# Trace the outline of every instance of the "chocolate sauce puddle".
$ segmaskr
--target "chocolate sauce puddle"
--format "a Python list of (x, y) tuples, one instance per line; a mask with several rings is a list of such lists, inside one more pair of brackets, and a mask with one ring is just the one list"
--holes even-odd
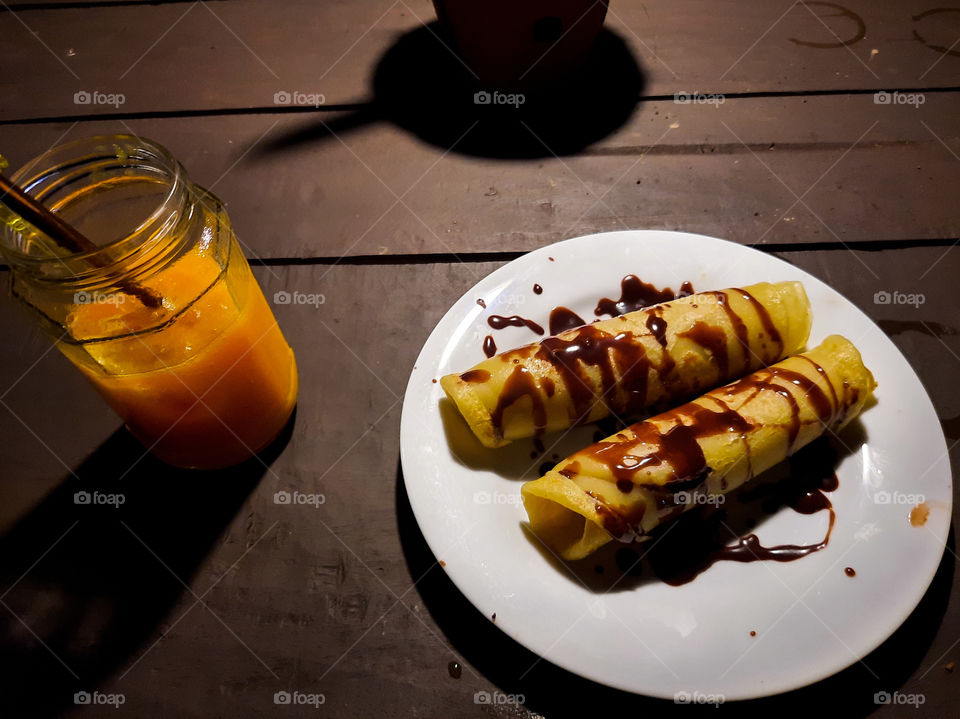
[(566, 307), (558, 306), (551, 311), (549, 318), (549, 331), (551, 335), (555, 335), (565, 331), (585, 325), (587, 322), (574, 312)]
[(653, 285), (642, 280), (633, 274), (624, 277), (621, 281), (621, 297), (616, 301), (609, 298), (600, 298), (594, 312), (598, 316), (607, 315), (615, 317), (644, 308), (648, 306), (694, 294), (694, 290), (690, 282), (686, 281), (681, 284), (680, 290), (676, 293), (669, 287), (658, 289)]

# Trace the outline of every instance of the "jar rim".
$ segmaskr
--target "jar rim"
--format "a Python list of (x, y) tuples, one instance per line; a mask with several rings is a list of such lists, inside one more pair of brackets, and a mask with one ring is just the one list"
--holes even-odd
[(10, 179), (27, 193), (43, 202), (45, 189), (41, 184), (60, 173), (79, 170), (87, 165), (114, 159), (119, 163), (115, 167), (122, 167), (131, 157), (127, 152), (132, 149), (138, 158), (149, 157), (155, 166), (168, 180), (168, 189), (152, 212), (129, 231), (91, 250), (61, 254), (39, 255), (23, 251), (16, 238), (21, 234), (7, 226), (0, 235), (0, 248), (7, 257), (25, 269), (29, 268), (44, 275), (44, 268), (72, 264), (101, 271), (109, 266), (95, 261), (99, 258), (112, 257), (122, 250), (134, 252), (144, 247), (170, 214), (172, 207), (182, 207), (186, 199), (188, 180), (182, 166), (166, 148), (154, 141), (127, 133), (90, 136), (54, 146), (30, 160), (11, 175)]

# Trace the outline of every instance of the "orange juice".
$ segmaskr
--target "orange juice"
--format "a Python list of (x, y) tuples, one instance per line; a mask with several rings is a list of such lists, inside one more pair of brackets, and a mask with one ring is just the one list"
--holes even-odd
[(226, 467), (254, 456), (281, 433), (296, 405), (298, 378), (294, 354), (285, 340), (241, 250), (221, 200), (190, 181), (182, 165), (160, 144), (130, 134), (85, 138), (51, 149), (16, 172), (11, 179), (80, 232), (95, 247), (78, 250), (0, 208), (0, 251), (10, 267), (12, 293), (33, 315), (64, 355), (79, 368), (147, 449), (163, 460), (179, 467), (212, 469)]
[[(81, 340), (97, 367), (78, 365), (113, 409), (123, 418), (131, 432), (156, 456), (175, 466), (209, 469), (228, 466), (244, 460), (270, 443), (288, 421), (296, 402), (298, 381), (295, 359), (245, 259), (232, 258), (224, 272), (213, 258), (198, 250), (185, 255), (146, 284), (164, 298), (164, 309), (172, 318), (160, 326), (141, 333), (140, 329), (156, 326), (158, 312), (145, 307), (132, 297), (123, 295), (94, 295), (74, 307), (66, 322), (74, 338)], [(204, 292), (181, 311), (179, 300)]]

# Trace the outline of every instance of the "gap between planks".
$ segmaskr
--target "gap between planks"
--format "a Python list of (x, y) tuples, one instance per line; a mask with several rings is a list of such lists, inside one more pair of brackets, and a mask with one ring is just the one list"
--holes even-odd
[[(255, 267), (268, 266), (343, 265), (347, 266), (368, 265), (405, 265), (504, 262), (511, 261), (525, 255), (529, 251), (499, 251), (495, 252), (439, 253), (403, 253), (378, 255), (322, 256), (303, 258), (286, 257), (272, 258), (249, 258), (250, 265)], [(946, 247), (960, 244), (960, 238), (940, 238), (938, 239), (863, 241), (853, 243), (819, 242), (772, 244), (745, 243), (745, 246), (767, 253), (774, 254), (811, 251), (864, 251), (871, 252), (929, 247)], [(0, 272), (9, 272), (9, 266), (0, 263)]]
[[(39, 124), (62, 122), (90, 122), (116, 120), (134, 120), (249, 115), (322, 114), (351, 111), (360, 111), (371, 106), (369, 102), (360, 102), (325, 105), (317, 107), (303, 106), (268, 106), (149, 111), (63, 115), (0, 120), (0, 126)], [(892, 93), (946, 94), (960, 92), (960, 86), (940, 87), (906, 87), (789, 91), (765, 91), (721, 93), (726, 100), (749, 99), (817, 97), (871, 95), (881, 91)], [(646, 102), (669, 102), (675, 100), (675, 95), (642, 95), (638, 100), (638, 104)], [(132, 4), (145, 4), (136, 2)]]

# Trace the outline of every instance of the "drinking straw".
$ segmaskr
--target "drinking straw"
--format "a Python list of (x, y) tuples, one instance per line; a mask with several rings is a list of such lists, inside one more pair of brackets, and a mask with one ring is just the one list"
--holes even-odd
[[(0, 174), (0, 202), (24, 220), (62, 247), (74, 253), (95, 252), (101, 248), (34, 198), (26, 193)], [(157, 310), (162, 304), (162, 298), (151, 289), (127, 279), (120, 279), (118, 284), (125, 292), (138, 298), (147, 307)], [(93, 264), (102, 265), (92, 258)]]

